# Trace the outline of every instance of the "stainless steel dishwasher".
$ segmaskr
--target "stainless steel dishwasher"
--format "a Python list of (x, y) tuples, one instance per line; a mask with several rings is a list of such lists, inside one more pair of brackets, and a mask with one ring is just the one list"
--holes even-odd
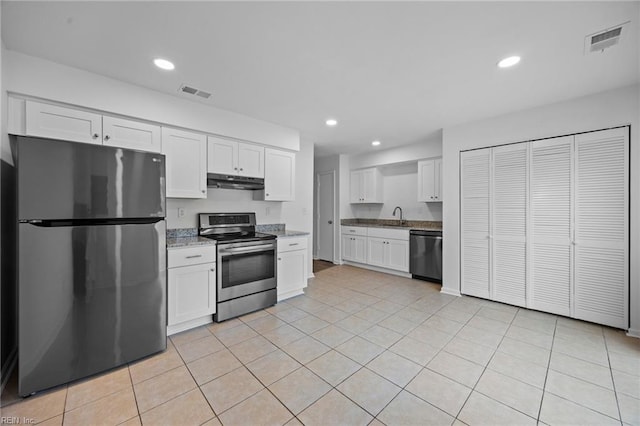
[(442, 283), (442, 231), (416, 230), (410, 230), (410, 272), (413, 278), (439, 283)]

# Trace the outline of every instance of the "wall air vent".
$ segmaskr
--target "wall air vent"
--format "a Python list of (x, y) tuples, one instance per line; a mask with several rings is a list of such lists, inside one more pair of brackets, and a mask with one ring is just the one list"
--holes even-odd
[(610, 47), (619, 44), (625, 27), (629, 22), (624, 23), (589, 35), (585, 37), (585, 54), (588, 54), (596, 52), (601, 52)]
[(204, 91), (198, 89), (185, 84), (182, 84), (178, 90), (179, 92), (191, 95), (194, 95), (204, 99), (209, 99), (212, 95), (211, 93)]

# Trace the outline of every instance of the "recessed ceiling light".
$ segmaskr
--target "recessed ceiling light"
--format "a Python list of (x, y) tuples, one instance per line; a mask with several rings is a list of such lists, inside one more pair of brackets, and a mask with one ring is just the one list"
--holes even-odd
[(154, 64), (159, 68), (166, 70), (173, 70), (175, 67), (173, 63), (167, 60), (159, 58), (155, 59), (154, 60)]
[(336, 126), (337, 124), (337, 120), (333, 119), (327, 119), (326, 121), (326, 125), (329, 126)]
[(517, 56), (513, 56), (505, 58), (498, 62), (498, 67), (503, 68), (507, 68), (515, 65), (520, 62), (521, 57)]
[(371, 144), (373, 146), (378, 146), (382, 143), (380, 141), (376, 140), (374, 141), (372, 141)]

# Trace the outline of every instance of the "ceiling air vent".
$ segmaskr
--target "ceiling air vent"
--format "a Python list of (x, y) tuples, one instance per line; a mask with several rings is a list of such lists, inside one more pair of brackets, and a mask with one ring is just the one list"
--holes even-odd
[(204, 99), (209, 99), (212, 95), (211, 93), (200, 90), (196, 88), (194, 88), (185, 84), (184, 84), (179, 87), (179, 92), (197, 96)]
[(585, 38), (585, 54), (597, 52), (601, 52), (610, 47), (619, 44), (624, 28), (629, 22), (627, 22), (587, 36)]

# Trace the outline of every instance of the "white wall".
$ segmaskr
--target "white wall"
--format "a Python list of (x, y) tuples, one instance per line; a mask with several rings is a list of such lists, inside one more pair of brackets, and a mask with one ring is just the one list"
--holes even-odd
[[(313, 161), (314, 143), (306, 141), (300, 141), (300, 151), (296, 153), (296, 160), (295, 201), (289, 202), (253, 201), (253, 191), (243, 190), (208, 188), (206, 199), (167, 199), (167, 228), (194, 228), (198, 226), (198, 213), (213, 212), (256, 212), (256, 220), (258, 224), (267, 224), (284, 223), (287, 229), (310, 232), (309, 247), (309, 273), (312, 269), (313, 225)], [(184, 217), (178, 218), (178, 208), (183, 208), (185, 212)]]
[(294, 130), (196, 102), (130, 84), (79, 69), (62, 65), (43, 59), (8, 50), (5, 54), (7, 81), (7, 90), (11, 92), (80, 106), (114, 114), (124, 115), (190, 129), (293, 150), (299, 150), (299, 132)]
[(443, 259), (443, 292), (458, 294), (460, 288), (459, 225), (459, 153), (464, 150), (568, 134), (617, 126), (631, 124), (631, 193), (630, 278), (631, 332), (640, 337), (640, 261), (640, 228), (637, 224), (640, 213), (640, 139), (638, 130), (640, 129), (640, 85), (635, 85), (515, 113), (498, 117), (444, 129), (443, 136), (443, 154), (444, 174), (443, 179), (445, 199), (443, 207), (443, 236), (445, 241)]
[(442, 137), (436, 137), (421, 142), (383, 150), (374, 149), (367, 153), (349, 156), (350, 166), (351, 169), (356, 169), (400, 163), (404, 163), (426, 158), (442, 157)]

